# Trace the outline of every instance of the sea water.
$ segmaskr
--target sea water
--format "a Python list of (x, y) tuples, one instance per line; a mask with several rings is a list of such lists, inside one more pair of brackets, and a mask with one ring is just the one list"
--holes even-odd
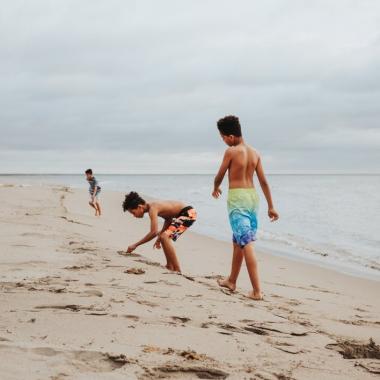
[[(279, 221), (270, 223), (267, 213), (267, 206), (265, 198), (260, 189), (259, 233), (256, 245), (259, 250), (299, 260), (308, 261), (340, 271), (380, 280), (380, 175), (267, 175), (271, 187), (275, 206), (280, 215)], [(103, 194), (108, 190), (120, 191), (124, 193), (133, 190), (154, 198), (182, 200), (198, 210), (198, 219), (192, 228), (195, 231), (222, 240), (231, 241), (231, 236), (226, 207), (226, 198), (227, 190), (224, 185), (222, 197), (218, 200), (212, 199), (213, 175), (104, 175), (98, 174), (97, 178), (101, 185)], [(88, 186), (83, 175), (14, 175), (0, 177), (0, 183), (43, 184), (57, 184), (80, 188)]]

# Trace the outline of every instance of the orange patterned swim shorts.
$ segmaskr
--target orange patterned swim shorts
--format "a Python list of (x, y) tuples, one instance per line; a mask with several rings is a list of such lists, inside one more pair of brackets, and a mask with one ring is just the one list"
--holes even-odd
[(188, 206), (183, 208), (177, 217), (173, 218), (172, 222), (165, 232), (174, 242), (196, 221), (197, 215), (195, 210), (192, 206)]

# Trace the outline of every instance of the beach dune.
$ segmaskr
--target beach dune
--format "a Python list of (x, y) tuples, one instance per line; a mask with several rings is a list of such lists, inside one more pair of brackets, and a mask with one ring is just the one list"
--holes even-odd
[(0, 379), (14, 379), (154, 379), (159, 378), (182, 379), (342, 379), (376, 379), (380, 371), (380, 326), (379, 283), (338, 273), (324, 268), (273, 256), (264, 252), (258, 252), (265, 302), (255, 302), (244, 297), (249, 289), (249, 279), (243, 267), (239, 290), (233, 294), (216, 286), (216, 278), (228, 272), (231, 258), (231, 245), (189, 231), (176, 243), (184, 275), (169, 273), (163, 266), (163, 253), (152, 248), (153, 242), (137, 249), (136, 254), (126, 255), (125, 248), (146, 233), (148, 220), (136, 220), (121, 212), (122, 193), (112, 192), (102, 194), (103, 217), (95, 218), (87, 204), (88, 196), (86, 191), (57, 186), (36, 186), (0, 185), (0, 234)]

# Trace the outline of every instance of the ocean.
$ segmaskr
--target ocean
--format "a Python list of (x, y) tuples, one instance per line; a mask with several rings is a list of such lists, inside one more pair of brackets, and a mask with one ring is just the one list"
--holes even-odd
[[(280, 214), (280, 220), (271, 224), (266, 214), (267, 208), (265, 199), (260, 189), (259, 233), (256, 245), (259, 250), (297, 260), (301, 260), (355, 275), (380, 280), (380, 238), (379, 234), (380, 224), (380, 175), (274, 175), (268, 175), (276, 208)], [(213, 175), (104, 175), (98, 174), (97, 178), (101, 184), (103, 193), (109, 190), (125, 192), (132, 190), (156, 198), (181, 200), (197, 208), (199, 218), (192, 229), (199, 233), (230, 242), (231, 234), (226, 209), (226, 184), (221, 198), (217, 201), (211, 197)], [(59, 184), (77, 188), (88, 188), (84, 175), (0, 175), (0, 183), (17, 183), (27, 185)]]

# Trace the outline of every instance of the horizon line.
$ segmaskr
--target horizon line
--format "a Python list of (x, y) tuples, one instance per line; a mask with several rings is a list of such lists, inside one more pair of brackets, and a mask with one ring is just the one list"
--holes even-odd
[[(380, 172), (351, 171), (314, 171), (269, 171), (265, 173), (268, 175), (373, 175), (375, 176), (380, 175)], [(194, 172), (185, 173), (173, 172), (134, 172), (125, 173), (119, 172), (97, 172), (96, 175), (108, 176), (113, 175), (120, 176), (125, 175), (129, 176), (136, 175), (179, 175), (215, 175), (215, 172), (200, 173)], [(0, 176), (37, 176), (41, 175), (52, 176), (62, 176), (66, 175), (79, 176), (84, 174), (76, 172), (75, 173), (69, 172), (61, 172), (57, 173), (51, 172), (7, 172), (3, 173), (0, 173)]]

